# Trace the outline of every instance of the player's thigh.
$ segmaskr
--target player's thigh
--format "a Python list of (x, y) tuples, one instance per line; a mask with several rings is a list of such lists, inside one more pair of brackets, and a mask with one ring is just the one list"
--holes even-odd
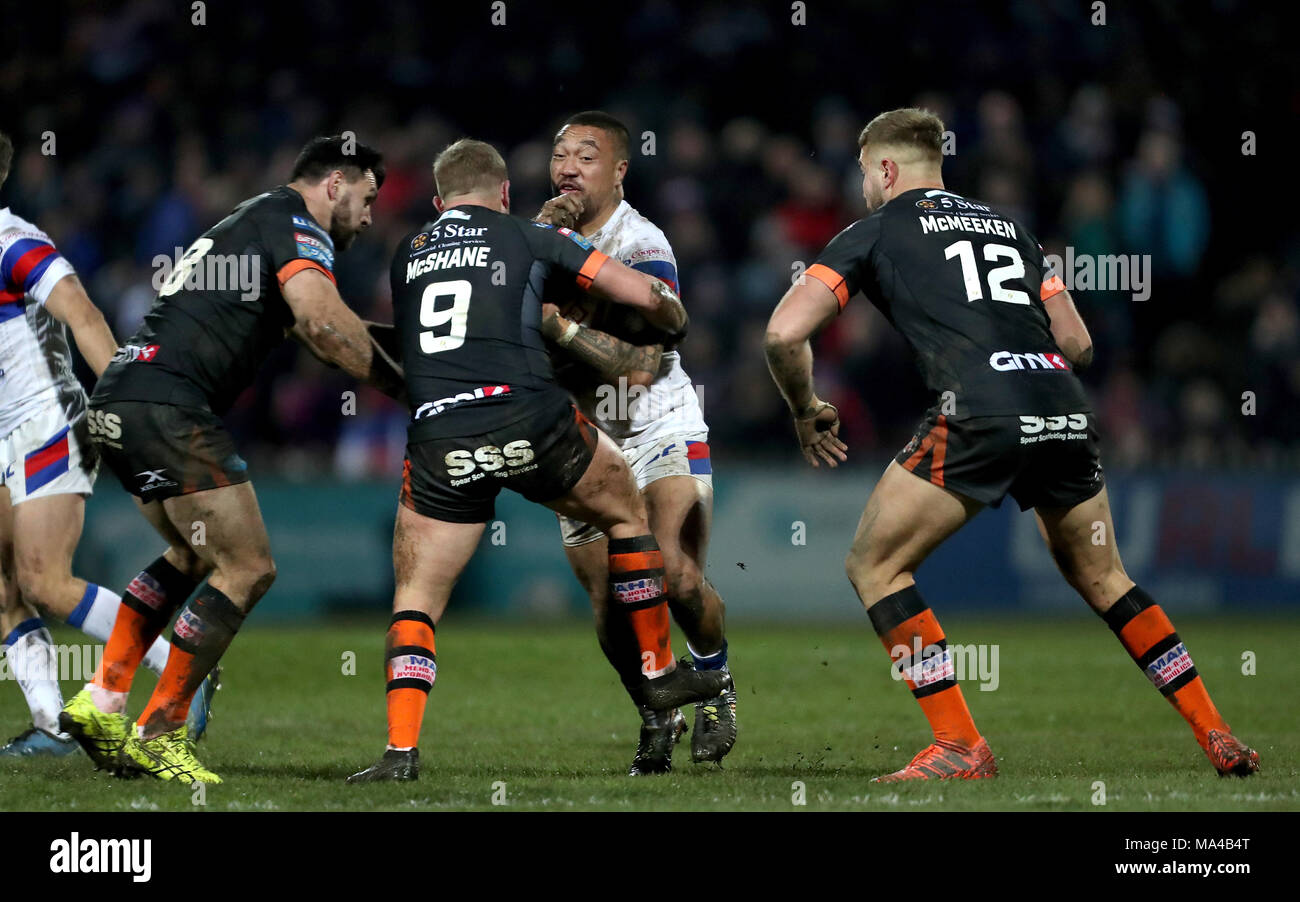
[(595, 429), (595, 450), (589, 464), (577, 482), (566, 494), (542, 503), (552, 510), (565, 516), (592, 524), (613, 538), (628, 538), (642, 533), (647, 529), (644, 500), (638, 490), (631, 470), (622, 453), (609, 437)]
[[(847, 564), (850, 577), (861, 592), (866, 589), (881, 593), (902, 574), (910, 575), (936, 547), (960, 528), (984, 507), (981, 503), (914, 475), (892, 461), (871, 493), (854, 537)], [(871, 597), (863, 596), (863, 603), (870, 605), (883, 596)]]
[(206, 565), (216, 571), (268, 570), (272, 568), (269, 539), (252, 483), (244, 482), (168, 497), (161, 501), (167, 520), (175, 531), (173, 538), (180, 537)]
[(1103, 611), (1134, 584), (1123, 568), (1117, 545), (1107, 490), (1103, 487), (1096, 495), (1078, 504), (1068, 507), (1039, 506), (1034, 510), (1038, 526), (1050, 553), (1067, 581), (1095, 608)]
[(14, 558), (19, 590), (36, 591), (41, 604), (59, 617), (66, 616), (80, 599), (68, 594), (56, 591), (57, 585), (71, 578), (71, 564), (84, 524), (85, 499), (82, 495), (74, 493), (61, 493), (30, 498), (12, 508)]
[(473, 554), (485, 527), (485, 522), (459, 523), (439, 520), (419, 514), (404, 504), (399, 504), (394, 532), (393, 557), (395, 585), (394, 610), (418, 610), (429, 615), (436, 623), (443, 613), (453, 588)]
[(656, 480), (645, 487), (644, 491), (650, 528), (662, 551), (669, 574), (689, 568), (698, 576), (702, 576), (711, 526), (712, 508), (712, 487), (692, 476), (670, 476)]

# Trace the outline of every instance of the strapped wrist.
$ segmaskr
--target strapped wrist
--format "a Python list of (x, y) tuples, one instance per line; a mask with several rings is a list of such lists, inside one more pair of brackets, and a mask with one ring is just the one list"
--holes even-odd
[(560, 346), (567, 346), (582, 328), (581, 324), (577, 322), (570, 322), (568, 328), (556, 339), (556, 343)]

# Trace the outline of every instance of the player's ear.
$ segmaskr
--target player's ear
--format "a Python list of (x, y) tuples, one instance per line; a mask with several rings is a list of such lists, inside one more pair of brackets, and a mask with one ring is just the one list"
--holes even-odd
[(502, 207), (505, 212), (509, 212), (510, 208), (510, 198), (509, 193), (510, 183), (508, 179), (502, 183), (501, 190), (501, 195)]
[(330, 175), (327, 182), (327, 196), (332, 202), (338, 198), (345, 180), (344, 173), (340, 170), (334, 170)]
[(621, 188), (628, 168), (628, 160), (622, 160), (616, 165), (615, 173), (614, 188)]
[(433, 204), (438, 212), (441, 213), (445, 211), (444, 205), (441, 197), (436, 195), (435, 195), (433, 199)]
[(893, 160), (882, 157), (881, 162), (883, 187), (887, 189), (897, 181), (899, 172), (897, 164)]

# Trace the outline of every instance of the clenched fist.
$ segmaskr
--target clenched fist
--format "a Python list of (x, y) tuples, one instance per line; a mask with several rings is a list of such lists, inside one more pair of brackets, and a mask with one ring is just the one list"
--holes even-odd
[(583, 210), (583, 203), (580, 197), (571, 194), (561, 194), (545, 202), (538, 214), (534, 218), (534, 222), (572, 229), (577, 225), (577, 221)]

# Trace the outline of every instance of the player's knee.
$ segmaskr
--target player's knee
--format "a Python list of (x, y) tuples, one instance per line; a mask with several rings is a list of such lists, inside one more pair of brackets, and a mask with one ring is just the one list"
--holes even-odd
[(8, 613), (18, 609), (21, 603), (21, 599), (17, 583), (9, 579), (0, 580), (0, 611)]
[(20, 568), (17, 581), (17, 594), (23, 602), (43, 610), (48, 610), (53, 602), (57, 599), (64, 582), (71, 579), (70, 574), (61, 574), (38, 564)]
[(229, 593), (238, 605), (242, 596), (247, 598), (247, 609), (251, 608), (270, 588), (276, 577), (276, 565), (269, 555), (260, 556), (246, 557), (233, 566), (218, 566), (217, 570), (223, 578), (223, 583), (230, 586)]
[(1111, 587), (1127, 579), (1124, 569), (1115, 562), (1105, 564), (1083, 564), (1066, 571), (1067, 580), (1086, 601), (1094, 604), (1109, 596)]
[(864, 588), (869, 584), (872, 567), (864, 549), (854, 547), (847, 554), (845, 560), (845, 573), (859, 595), (863, 594)]
[(703, 593), (703, 575), (693, 560), (683, 555), (682, 559), (666, 562), (665, 575), (668, 589), (675, 600), (693, 609), (697, 609), (701, 606)]
[(271, 557), (267, 556), (251, 566), (249, 571), (250, 585), (249, 591), (250, 605), (260, 599), (269, 589), (274, 582), (277, 574), (277, 568)]
[(167, 561), (180, 572), (192, 578), (200, 580), (208, 576), (212, 568), (189, 545), (171, 545), (168, 551), (164, 556)]
[(912, 573), (886, 561), (875, 560), (862, 550), (854, 547), (847, 556), (845, 563), (846, 574), (863, 604), (868, 605), (899, 590), (912, 582)]

